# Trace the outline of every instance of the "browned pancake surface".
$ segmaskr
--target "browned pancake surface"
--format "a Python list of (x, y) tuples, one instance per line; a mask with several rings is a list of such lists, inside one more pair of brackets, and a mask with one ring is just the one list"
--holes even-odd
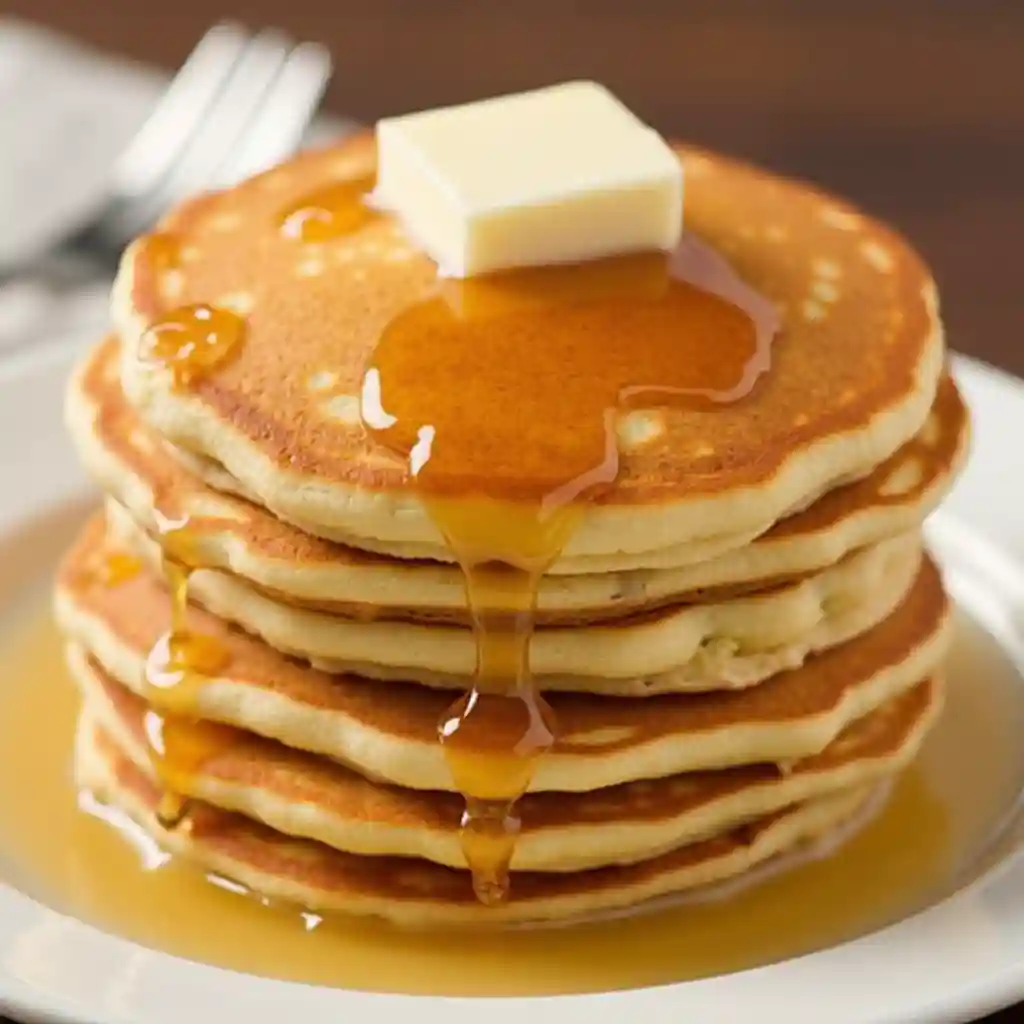
[[(935, 383), (935, 330), (931, 279), (919, 258), (897, 234), (824, 193), (707, 152), (683, 149), (687, 172), (687, 227), (727, 256), (743, 279), (784, 309), (784, 328), (774, 342), (771, 370), (747, 400), (713, 410), (664, 410), (665, 429), (655, 440), (623, 455), (616, 484), (599, 499), (606, 503), (632, 504), (713, 494), (762, 484), (798, 451), (826, 437), (860, 429), (913, 392), (929, 394)], [(283, 214), (331, 183), (373, 173), (373, 140), (365, 136), (340, 146), (308, 154), (228, 192), (196, 199), (169, 217), (162, 226), (181, 242), (182, 264), (170, 278), (147, 246), (130, 249), (126, 262), (132, 308), (147, 322), (184, 303), (211, 303), (244, 308), (248, 315), (247, 339), (231, 362), (193, 387), (192, 394), (222, 422), (295, 478), (339, 482), (370, 490), (408, 488), (405, 463), (370, 441), (359, 421), (357, 399), (366, 362), (385, 324), (435, 288), (435, 265), (410, 249), (387, 218), (375, 218), (344, 244), (344, 263), (331, 243), (311, 250), (280, 232)], [(444, 486), (458, 493), (499, 488), (511, 496), (532, 493), (534, 481), (522, 479), (496, 459), (485, 481), (446, 474)], [(530, 451), (545, 443), (544, 419), (530, 417), (518, 425), (521, 447)], [(532, 355), (545, 375), (579, 371), (578, 367), (542, 367), (542, 344)], [(329, 390), (310, 390), (326, 372), (332, 375)], [(620, 335), (612, 313), (605, 332), (613, 339)], [(469, 374), (459, 387), (474, 386)]]

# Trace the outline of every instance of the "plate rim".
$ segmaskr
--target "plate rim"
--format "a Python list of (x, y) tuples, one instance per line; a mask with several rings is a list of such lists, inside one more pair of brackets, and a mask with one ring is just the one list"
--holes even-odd
[[(593, 1024), (609, 1024), (637, 1014), (686, 1014), (689, 1021), (729, 1021), (741, 1019), (755, 1007), (764, 1024), (934, 1024), (968, 1020), (1024, 998), (1024, 849), (1019, 849), (965, 888), (893, 925), (843, 944), (776, 963), (723, 976), (610, 993), (515, 998), (404, 996), (336, 989), (259, 977), (198, 963), (151, 950), (53, 910), (0, 881), (0, 1012), (68, 1024), (169, 1024), (188, 1015), (195, 1024), (212, 1024), (228, 1014), (248, 1014), (255, 1024), (278, 1019), (283, 1011), (310, 1024), (333, 1024), (342, 1013), (358, 1021), (383, 1013), (413, 1011), (422, 1024), (477, 1024), (481, 1011), (495, 1024), (518, 1024), (524, 1012), (537, 1024), (561, 1024), (565, 1013), (589, 1012)], [(954, 372), (967, 393), (980, 443), (998, 419), (1024, 421), (1024, 382), (983, 361), (959, 355), (953, 357)], [(32, 377), (62, 393), (66, 371), (80, 347), (51, 343), (0, 361), (0, 408)], [(1024, 567), (1012, 551), (1024, 549), (1024, 525), (1010, 536), (1008, 525), (985, 523), (982, 543), (1024, 583)], [(41, 936), (59, 942), (42, 951), (51, 958), (55, 947), (60, 953), (48, 968), (32, 957), (29, 939)], [(27, 957), (36, 977), (32, 980), (16, 965)], [(969, 473), (958, 487), (969, 497)], [(961, 513), (959, 517), (970, 525), (974, 516)]]

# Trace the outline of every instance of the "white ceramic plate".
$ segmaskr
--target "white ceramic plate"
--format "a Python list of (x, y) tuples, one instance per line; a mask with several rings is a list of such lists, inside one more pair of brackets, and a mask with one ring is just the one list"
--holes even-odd
[[(134, 1024), (212, 1024), (234, 1020), (263, 1024), (292, 1020), (308, 1024), (379, 1021), (400, 1013), (420, 1024), (563, 1024), (567, 1018), (601, 1024), (628, 1020), (781, 1024), (923, 1024), (971, 1020), (1024, 996), (1024, 825), (1016, 823), (1002, 839), (985, 873), (955, 895), (903, 922), (850, 943), (768, 967), (696, 982), (603, 995), (485, 1001), (383, 996), (284, 983), (211, 968), (150, 951), (63, 916), (0, 883), (0, 1010), (27, 1018), (107, 1024), (130, 1021)], [(1024, 481), (1016, 471), (1022, 460), (1014, 448), (1024, 433), (1024, 384), (977, 363), (960, 359), (957, 368), (975, 417), (975, 448), (970, 467), (931, 533), (939, 555), (952, 569), (953, 590), (1018, 662), (1024, 665), (1024, 573), (1016, 563), (1024, 554)], [(63, 434), (60, 406), (70, 354), (53, 346), (0, 365), (0, 535), (88, 487)]]

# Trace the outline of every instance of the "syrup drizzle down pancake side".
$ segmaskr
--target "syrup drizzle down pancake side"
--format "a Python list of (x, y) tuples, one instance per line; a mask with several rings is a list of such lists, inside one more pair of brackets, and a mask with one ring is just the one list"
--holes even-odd
[[(439, 734), (455, 784), (467, 802), (462, 824), (463, 847), (478, 897), (486, 904), (504, 901), (520, 822), (515, 804), (528, 788), (537, 762), (554, 744), (558, 725), (531, 673), (530, 654), (539, 579), (560, 556), (579, 519), (579, 506), (613, 484), (618, 474), (617, 423), (621, 412), (660, 405), (734, 402), (746, 398), (770, 363), (769, 347), (780, 322), (774, 305), (748, 288), (717, 254), (689, 235), (675, 252), (609, 259), (580, 265), (502, 272), (478, 280), (438, 282), (437, 293), (404, 310), (386, 325), (372, 353), (363, 379), (361, 415), (370, 435), (408, 461), (409, 478), (465, 575), (466, 598), (477, 640), (474, 687), (441, 718)], [(509, 718), (509, 701), (521, 724), (506, 746), (482, 758), (471, 734), (493, 735), (495, 720)], [(486, 481), (477, 493), (465, 493), (466, 477)]]
[[(153, 645), (146, 663), (146, 685), (154, 706), (147, 714), (145, 731), (155, 774), (164, 790), (154, 813), (163, 827), (174, 828), (183, 821), (188, 808), (181, 781), (189, 779), (205, 762), (233, 743), (236, 734), (230, 728), (203, 720), (197, 713), (197, 691), (203, 680), (214, 677), (227, 665), (228, 651), (211, 636), (189, 629), (185, 623), (190, 575), (199, 563), (189, 517), (174, 509), (156, 509), (156, 516), (161, 542), (163, 575), (171, 596), (170, 629)], [(174, 308), (152, 322), (140, 341), (139, 358), (169, 371), (174, 387), (185, 390), (234, 359), (245, 339), (246, 320), (232, 310), (199, 302)], [(182, 255), (175, 236), (160, 232), (146, 239), (152, 261), (174, 271)]]

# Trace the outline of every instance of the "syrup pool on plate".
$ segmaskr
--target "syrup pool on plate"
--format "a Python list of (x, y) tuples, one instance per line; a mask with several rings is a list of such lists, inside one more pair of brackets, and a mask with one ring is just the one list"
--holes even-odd
[[(0, 592), (10, 610), (0, 622), (0, 643), (5, 670), (0, 683), (0, 864), (3, 879), (57, 909), (153, 948), (201, 962), (283, 979), (383, 992), (480, 995), (571, 993), (645, 986), (740, 970), (826, 946), (897, 920), (946, 893), (964, 878), (1014, 806), (1024, 775), (1019, 739), (1024, 718), (1024, 690), (1010, 660), (966, 611), (958, 614), (956, 643), (948, 666), (948, 707), (916, 762), (897, 783), (887, 803), (838, 849), (802, 864), (783, 865), (723, 894), (610, 921), (556, 928), (484, 933), (405, 932), (367, 922), (300, 913), (292, 908), (267, 907), (234, 887), (214, 884), (187, 864), (169, 861), (133, 830), (113, 828), (86, 802), (84, 814), (71, 782), (71, 752), (79, 699), (62, 663), (61, 642), (49, 614), (46, 588), (57, 560), (82, 513), (44, 521), (0, 547), (0, 557), (12, 570)], [(947, 557), (954, 580), (958, 567)]]

